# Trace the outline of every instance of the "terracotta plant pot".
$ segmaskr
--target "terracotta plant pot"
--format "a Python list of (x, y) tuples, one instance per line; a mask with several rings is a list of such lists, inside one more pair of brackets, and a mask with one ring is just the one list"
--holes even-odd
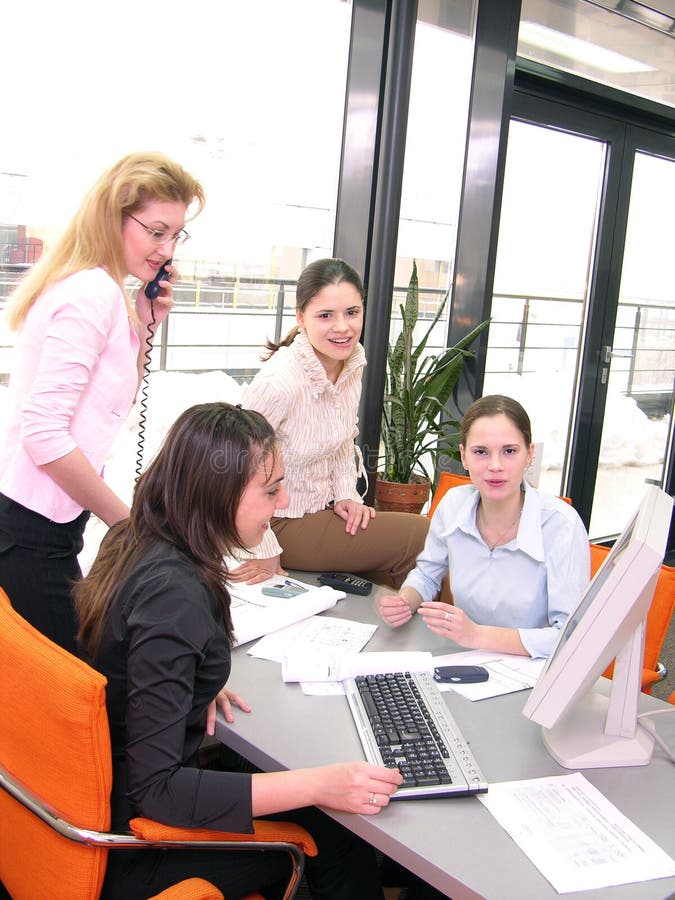
[(431, 484), (428, 480), (421, 476), (414, 476), (415, 480), (411, 483), (401, 483), (385, 481), (378, 476), (375, 485), (375, 509), (381, 511), (390, 511), (420, 513), (429, 497)]

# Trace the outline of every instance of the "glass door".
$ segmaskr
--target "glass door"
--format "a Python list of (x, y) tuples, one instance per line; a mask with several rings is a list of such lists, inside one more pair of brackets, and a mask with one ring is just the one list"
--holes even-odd
[(606, 142), (520, 121), (513, 121), (510, 127), (492, 305), (492, 314), (483, 394), (500, 393), (515, 397), (526, 409), (532, 422), (534, 442), (538, 444), (539, 486), (551, 494), (563, 494), (575, 404), (579, 364), (589, 307), (590, 280), (598, 230), (599, 204), (607, 151)]
[(672, 251), (672, 214), (675, 198), (675, 141), (672, 137), (523, 91), (516, 91), (509, 135), (491, 312), (492, 316), (483, 393), (507, 393), (519, 399), (531, 415), (535, 442), (543, 443), (539, 486), (548, 492), (570, 496), (595, 541), (617, 535), (642, 497), (645, 481), (653, 481), (673, 492), (673, 379), (675, 375), (675, 257)]
[(667, 450), (673, 426), (673, 383), (675, 376), (675, 265), (672, 224), (675, 205), (675, 159), (636, 150), (630, 159), (633, 168), (616, 319), (612, 341), (601, 348), (601, 377), (608, 386), (590, 527), (591, 533), (599, 536), (616, 534), (618, 523), (626, 520), (636, 505), (647, 481), (666, 486)]

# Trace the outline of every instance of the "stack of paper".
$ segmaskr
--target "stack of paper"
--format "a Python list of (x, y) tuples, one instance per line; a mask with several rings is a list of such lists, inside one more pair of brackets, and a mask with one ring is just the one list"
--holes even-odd
[(300, 585), (307, 589), (302, 593), (290, 598), (273, 597), (263, 594), (263, 588), (278, 584), (286, 579), (276, 576), (264, 582), (252, 585), (241, 583), (228, 583), (227, 587), (231, 597), (231, 609), (235, 638), (235, 645), (238, 646), (333, 607), (345, 594), (330, 587), (305, 584), (295, 579), (287, 579), (294, 584)]

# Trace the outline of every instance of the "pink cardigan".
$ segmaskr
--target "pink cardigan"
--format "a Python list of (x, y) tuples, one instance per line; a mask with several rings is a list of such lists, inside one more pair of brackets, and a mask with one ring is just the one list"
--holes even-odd
[(58, 523), (71, 522), (82, 510), (39, 466), (65, 456), (78, 446), (100, 474), (115, 438), (132, 407), (138, 386), (137, 364), (139, 340), (128, 313), (123, 294), (114, 280), (101, 268), (79, 271), (47, 289), (34, 303), (20, 331), (15, 350), (15, 364), (10, 381), (9, 424), (0, 453), (0, 492), (26, 507)]

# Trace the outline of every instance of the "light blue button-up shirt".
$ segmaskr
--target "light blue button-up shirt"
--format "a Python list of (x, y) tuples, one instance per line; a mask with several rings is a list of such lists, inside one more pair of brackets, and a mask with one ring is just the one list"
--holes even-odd
[(569, 614), (576, 606), (590, 579), (590, 555), (588, 535), (578, 514), (571, 506), (558, 498), (539, 492), (526, 483), (524, 504), (516, 537), (510, 542), (491, 551), (477, 529), (476, 516), (479, 494), (473, 485), (452, 488), (444, 495), (433, 516), (425, 546), (403, 585), (414, 588), (427, 601), (435, 598), (448, 571), (455, 603), (477, 624), (517, 628), (523, 645), (531, 657), (545, 657), (549, 655)]

